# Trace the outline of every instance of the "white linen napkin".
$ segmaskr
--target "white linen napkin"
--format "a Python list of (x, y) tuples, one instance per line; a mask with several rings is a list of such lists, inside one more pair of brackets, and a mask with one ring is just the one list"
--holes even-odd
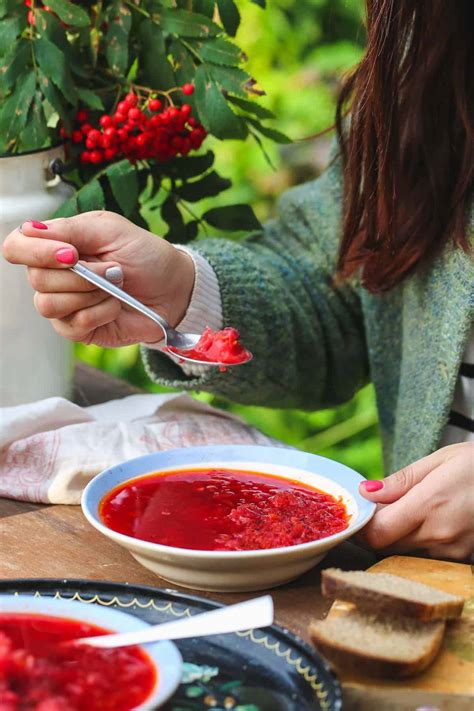
[(159, 395), (139, 394), (93, 406), (82, 408), (63, 398), (51, 398), (33, 403), (0, 409), (0, 496), (33, 502), (79, 504), (82, 491), (89, 480), (105, 468), (125, 460), (157, 451), (183, 447), (213, 444), (248, 444), (271, 445), (278, 444), (239, 418), (195, 400), (185, 393)]

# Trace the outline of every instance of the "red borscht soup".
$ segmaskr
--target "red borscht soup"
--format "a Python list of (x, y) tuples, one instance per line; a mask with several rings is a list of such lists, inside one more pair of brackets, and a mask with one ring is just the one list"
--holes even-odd
[(129, 711), (142, 703), (148, 698), (156, 683), (156, 669), (146, 654), (140, 648), (128, 647), (107, 650), (84, 646), (67, 645), (63, 643), (77, 638), (102, 634), (107, 631), (93, 625), (74, 620), (36, 614), (0, 613), (0, 710), (5, 711)]
[(111, 491), (100, 503), (100, 517), (108, 528), (131, 537), (159, 544), (190, 549), (214, 551), (256, 550), (295, 545), (323, 538), (347, 529), (349, 520), (344, 504), (333, 496), (298, 482), (256, 472), (216, 469), (194, 469), (152, 474), (133, 479)]

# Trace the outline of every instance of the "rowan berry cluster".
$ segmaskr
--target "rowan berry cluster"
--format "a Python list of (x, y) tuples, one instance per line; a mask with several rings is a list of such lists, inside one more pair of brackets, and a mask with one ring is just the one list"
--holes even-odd
[[(192, 150), (198, 149), (207, 135), (202, 125), (191, 115), (192, 109), (188, 103), (177, 106), (168, 103), (164, 106), (159, 98), (140, 99), (135, 93), (130, 92), (118, 104), (112, 114), (101, 115), (97, 126), (92, 123), (88, 111), (84, 109), (79, 110), (76, 116), (76, 127), (69, 135), (62, 129), (62, 136), (71, 140), (80, 149), (80, 161), (84, 164), (99, 164), (125, 158), (134, 163), (139, 160), (155, 159), (161, 162), (167, 161), (177, 155), (185, 156)], [(194, 90), (193, 84), (186, 84), (180, 89), (186, 95), (191, 95)]]

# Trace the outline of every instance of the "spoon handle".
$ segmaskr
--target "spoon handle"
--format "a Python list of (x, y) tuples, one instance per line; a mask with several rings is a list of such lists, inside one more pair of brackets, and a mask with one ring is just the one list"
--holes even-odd
[(71, 270), (99, 288), (113, 296), (144, 315), (150, 318), (162, 328), (166, 339), (169, 325), (162, 317), (150, 308), (146, 306), (136, 299), (104, 278), (94, 273), (82, 264), (78, 262), (72, 267), (70, 267)]
[(228, 633), (268, 626), (273, 623), (273, 602), (270, 594), (255, 599), (174, 621), (153, 626), (147, 629), (137, 631), (83, 638), (74, 642), (81, 644), (87, 644), (94, 647), (111, 648), (161, 641)]

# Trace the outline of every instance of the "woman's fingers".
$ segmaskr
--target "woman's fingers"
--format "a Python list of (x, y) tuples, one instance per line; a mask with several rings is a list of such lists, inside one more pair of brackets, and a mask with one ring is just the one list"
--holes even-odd
[(423, 479), (443, 461), (443, 457), (442, 450), (438, 450), (430, 455), (421, 459), (414, 463), (387, 477), (382, 481), (364, 481), (359, 486), (359, 493), (365, 498), (377, 503), (382, 503), (389, 504), (396, 501), (402, 497)]
[(54, 293), (44, 293), (36, 292), (34, 296), (34, 305), (39, 314), (48, 319), (64, 319), (81, 310), (86, 309), (101, 303), (110, 297), (108, 294), (100, 290), (96, 290), (88, 292)]
[[(65, 292), (87, 292), (97, 290), (97, 287), (80, 276), (69, 270), (45, 269), (30, 267), (28, 270), (28, 279), (30, 284), (36, 291), (44, 293)], [(87, 262), (87, 267), (98, 275), (103, 276), (112, 283), (118, 286), (123, 285), (123, 272), (121, 267), (115, 262)]]
[(359, 533), (359, 537), (371, 547), (377, 549), (385, 548), (408, 536), (421, 525), (427, 513), (425, 507), (420, 506), (420, 497), (416, 487), (411, 489), (400, 499), (389, 505), (380, 508), (369, 522)]
[(51, 239), (36, 237), (28, 237), (23, 235), (18, 229), (9, 234), (3, 245), (3, 254), (6, 260), (13, 264), (22, 264), (29, 267), (48, 268), (68, 268), (77, 262), (78, 258), (78, 254), (77, 249), (69, 244)]
[(108, 297), (100, 303), (78, 311), (67, 317), (62, 319), (52, 319), (51, 323), (58, 334), (70, 340), (77, 342), (82, 342), (88, 344), (94, 342), (94, 332), (99, 328), (115, 321), (119, 316), (121, 309), (121, 303), (116, 299), (112, 297)]
[(112, 212), (95, 211), (68, 218), (60, 218), (40, 223), (30, 219), (8, 235), (3, 244), (3, 254), (8, 261), (15, 264), (23, 264), (30, 267), (51, 268), (67, 268), (76, 262), (79, 255), (105, 255), (113, 249), (117, 242), (125, 233), (124, 225), (131, 225), (126, 219)]

